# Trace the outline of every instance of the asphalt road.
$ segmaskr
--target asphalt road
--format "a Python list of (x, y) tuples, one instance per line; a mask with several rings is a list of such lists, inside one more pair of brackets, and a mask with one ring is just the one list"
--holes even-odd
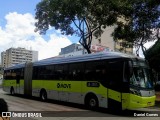
[[(0, 98), (2, 98), (7, 102), (9, 109), (9, 110), (14, 117), (11, 118), (11, 120), (65, 120), (63, 119), (68, 120), (95, 120), (99, 119), (104, 120), (108, 119), (108, 120), (112, 119), (111, 120), (117, 119), (115, 120), (141, 119), (148, 120), (146, 119), (153, 120), (159, 120), (160, 116), (160, 109), (152, 107), (153, 108), (145, 108), (137, 110), (127, 111), (120, 112), (116, 111), (112, 111), (112, 112), (107, 109), (104, 109), (100, 108), (94, 111), (88, 110), (82, 105), (73, 104), (64, 102), (54, 101), (50, 100), (46, 102), (43, 102), (41, 101), (37, 98), (25, 98), (24, 96), (20, 95), (12, 96), (2, 91), (2, 89), (0, 89)], [(146, 114), (151, 114), (150, 111), (153, 111), (152, 114), (158, 114), (158, 117), (146, 117)], [(38, 117), (32, 118), (25, 117), (31, 113), (33, 113), (37, 114)], [(134, 115), (138, 115), (140, 114), (145, 114), (145, 118), (144, 116), (138, 117), (134, 117)], [(24, 117), (22, 118), (16, 117), (16, 115), (19, 115)]]

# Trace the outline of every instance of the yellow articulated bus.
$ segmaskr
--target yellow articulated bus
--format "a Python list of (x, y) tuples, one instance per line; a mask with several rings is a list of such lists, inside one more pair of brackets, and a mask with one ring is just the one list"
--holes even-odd
[(101, 52), (103, 53), (98, 53), (80, 56), (69, 57), (65, 58), (53, 58), (22, 64), (16, 65), (12, 67), (4, 69), (3, 90), (12, 94), (22, 94), (32, 96), (39, 97), (43, 100), (51, 99), (81, 104), (84, 104), (91, 108), (100, 107), (123, 110), (126, 109), (135, 109), (145, 107), (154, 106), (155, 102), (155, 93), (148, 66), (144, 59), (137, 57), (115, 52)]

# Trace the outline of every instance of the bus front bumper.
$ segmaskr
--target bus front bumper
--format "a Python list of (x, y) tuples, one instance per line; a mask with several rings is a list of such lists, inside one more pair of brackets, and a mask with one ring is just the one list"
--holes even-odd
[(134, 109), (148, 107), (156, 105), (155, 104), (155, 102), (156, 96), (147, 97), (143, 97), (132, 94), (130, 94), (130, 99), (127, 109)]

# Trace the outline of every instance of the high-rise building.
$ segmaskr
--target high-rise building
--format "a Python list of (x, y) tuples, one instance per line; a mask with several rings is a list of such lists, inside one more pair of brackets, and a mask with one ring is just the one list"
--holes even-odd
[(17, 47), (19, 48), (10, 48), (5, 51), (1, 53), (1, 62), (3, 67), (5, 68), (16, 65), (17, 64), (28, 62), (28, 61), (33, 62), (38, 60), (38, 51), (34, 51), (25, 49), (26, 48)]
[(3, 67), (7, 66), (5, 65), (6, 63), (5, 64), (6, 58), (6, 52), (4, 51), (2, 52), (1, 53), (1, 66)]
[(122, 52), (125, 53), (129, 54), (133, 54), (133, 46), (129, 45), (128, 45), (124, 48), (123, 44), (125, 44), (124, 41), (120, 40), (117, 42), (115, 42), (112, 36), (113, 35), (111, 35), (114, 30), (114, 27), (116, 26), (112, 26), (110, 27), (106, 27), (106, 29), (104, 29), (104, 31), (100, 38), (101, 39), (97, 39), (94, 37), (93, 36), (92, 45), (95, 45), (104, 46), (108, 48), (112, 51)]

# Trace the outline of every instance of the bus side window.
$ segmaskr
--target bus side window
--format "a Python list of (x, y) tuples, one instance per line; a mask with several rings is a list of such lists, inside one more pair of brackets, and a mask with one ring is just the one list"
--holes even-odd
[(123, 81), (124, 83), (128, 83), (131, 75), (130, 71), (131, 72), (130, 68), (131, 66), (130, 67), (128, 61), (127, 61), (125, 62), (124, 63), (124, 68), (122, 69), (124, 69), (123, 73), (124, 77), (123, 75)]
[(38, 79), (41, 79), (39, 80), (43, 79), (42, 80), (45, 79), (45, 74), (46, 68), (44, 66), (40, 66), (39, 68), (38, 66)]
[(87, 81), (91, 81), (95, 80), (95, 62), (86, 62), (85, 67), (85, 80)]
[(20, 74), (20, 78), (23, 79), (24, 79), (24, 68), (22, 68)]
[(20, 75), (21, 69), (15, 69), (13, 74), (12, 72), (14, 79), (15, 79), (17, 84), (21, 83), (20, 82)]
[(60, 80), (64, 79), (63, 78), (63, 65), (55, 65), (55, 79)]
[(6, 80), (6, 71), (4, 71), (3, 79)]
[(7, 79), (10, 80), (12, 79), (12, 75), (10, 74), (12, 74), (11, 70), (7, 70)]
[(46, 68), (45, 72), (45, 78), (48, 80), (53, 80), (54, 78), (54, 65), (49, 65), (44, 67)]
[(63, 67), (63, 80), (68, 80), (69, 78), (69, 74), (68, 76), (69, 72), (69, 65), (68, 64), (64, 64)]
[(102, 82), (103, 81), (107, 81), (107, 72), (106, 65), (102, 62), (98, 64), (97, 65), (95, 70), (97, 71), (95, 71), (96, 79), (97, 80)]
[(19, 84), (20, 82), (20, 74), (17, 74), (16, 77), (16, 83)]
[(74, 64), (70, 64), (69, 67), (69, 79), (72, 80), (83, 80), (84, 67), (84, 63), (72, 63)]
[(15, 81), (16, 77), (16, 71), (18, 70), (12, 70), (11, 76), (13, 80), (14, 79)]
[(5, 80), (9, 79), (7, 77), (7, 71), (5, 69), (4, 73), (3, 78)]
[[(93, 62), (86, 62), (85, 73), (85, 79), (87, 80), (89, 80), (98, 81), (96, 80), (101, 81), (103, 79), (105, 79), (105, 75), (104, 75), (106, 71), (104, 61), (95, 61)], [(103, 74), (103, 78), (102, 76)]]
[(33, 80), (37, 80), (38, 78), (38, 67), (33, 67), (33, 71), (32, 78)]

